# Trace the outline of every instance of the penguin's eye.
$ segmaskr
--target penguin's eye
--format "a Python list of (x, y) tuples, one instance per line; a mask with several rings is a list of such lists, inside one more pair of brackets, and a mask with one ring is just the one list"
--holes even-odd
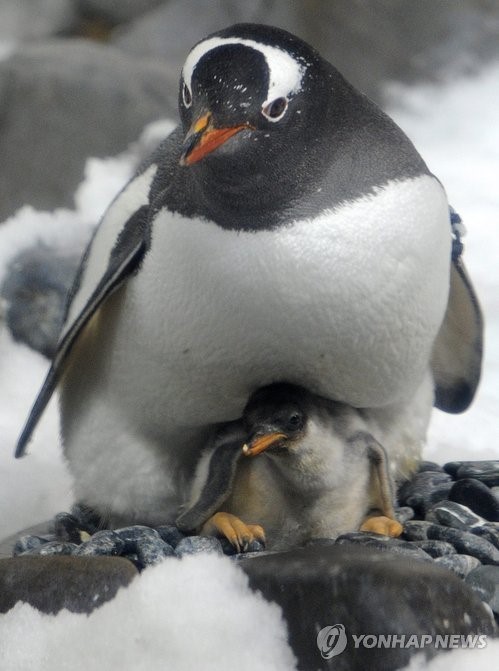
[(297, 431), (303, 428), (304, 424), (304, 419), (302, 413), (294, 412), (288, 417), (287, 422), (287, 429), (290, 431)]
[(287, 110), (288, 104), (288, 99), (284, 97), (280, 97), (265, 105), (262, 109), (262, 114), (269, 120), (273, 122), (280, 120), (283, 117)]
[(183, 103), (186, 108), (190, 107), (192, 103), (192, 95), (190, 90), (185, 81), (182, 85), (182, 95)]

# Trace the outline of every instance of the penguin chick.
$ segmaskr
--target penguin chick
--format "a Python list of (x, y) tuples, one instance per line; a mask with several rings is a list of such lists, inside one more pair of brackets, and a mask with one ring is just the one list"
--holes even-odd
[(181, 530), (226, 536), (238, 550), (246, 547), (252, 539), (266, 540), (268, 548), (279, 549), (301, 544), (313, 537), (335, 537), (341, 533), (358, 529), (398, 536), (403, 528), (395, 519), (393, 505), (394, 495), (384, 447), (372, 436), (369, 420), (352, 407), (316, 396), (303, 388), (288, 384), (273, 384), (257, 391), (250, 399), (240, 421), (221, 428), (199, 463), (192, 487), (190, 504), (176, 520)]

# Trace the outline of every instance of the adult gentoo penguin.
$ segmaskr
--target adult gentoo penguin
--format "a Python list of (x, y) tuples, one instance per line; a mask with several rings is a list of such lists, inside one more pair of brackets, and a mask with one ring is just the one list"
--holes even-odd
[(175, 522), (183, 531), (225, 536), (238, 550), (244, 549), (254, 539), (265, 541), (268, 549), (283, 549), (302, 544), (313, 538), (334, 538), (341, 533), (360, 529), (397, 536), (402, 532), (402, 526), (395, 518), (393, 485), (384, 448), (371, 434), (369, 412), (316, 396), (297, 386), (277, 383), (258, 390), (251, 396), (240, 421), (221, 427), (205, 450), (197, 466), (188, 502)]
[(437, 404), (450, 412), (465, 409), (473, 396), (479, 376), (481, 352), (481, 323), (478, 305), (459, 258), (451, 265), (451, 230), (445, 192), (401, 130), (308, 45), (283, 30), (244, 23), (221, 31), (196, 44), (187, 57), (180, 79), (179, 103), (181, 123), (109, 206), (85, 254), (72, 294), (57, 354), (17, 446), (17, 456), (22, 455), (34, 427), (56, 385), (60, 387), (62, 442), (75, 482), (75, 496), (115, 523), (138, 521), (153, 524), (171, 518), (180, 503), (200, 449), (214, 425), (240, 417), (249, 395), (258, 388), (280, 380), (300, 385), (324, 397), (378, 413), (379, 442), (388, 431), (401, 438), (388, 456), (399, 474), (411, 469), (419, 455), (436, 389)]

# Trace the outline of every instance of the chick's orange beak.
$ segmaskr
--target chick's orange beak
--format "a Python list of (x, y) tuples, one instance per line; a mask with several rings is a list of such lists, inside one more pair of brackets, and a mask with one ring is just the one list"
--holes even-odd
[(211, 114), (205, 114), (198, 118), (192, 125), (184, 141), (184, 146), (180, 161), (180, 165), (189, 166), (199, 161), (225, 142), (231, 137), (242, 130), (247, 129), (252, 127), (247, 123), (231, 127), (215, 128), (212, 126)]
[(284, 439), (288, 438), (287, 434), (275, 432), (275, 433), (266, 434), (255, 439), (248, 444), (243, 445), (243, 453), (247, 456), (255, 456)]

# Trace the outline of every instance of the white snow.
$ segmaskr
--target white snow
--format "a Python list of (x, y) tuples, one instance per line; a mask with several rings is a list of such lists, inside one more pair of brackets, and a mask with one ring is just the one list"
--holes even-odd
[[(250, 592), (241, 573), (225, 559), (208, 557), (168, 562), (144, 573), (128, 588), (89, 617), (65, 612), (56, 617), (41, 615), (25, 604), (0, 617), (0, 660), (7, 671), (63, 669), (193, 669), (294, 669), (278, 610)], [(452, 459), (499, 458), (499, 429), (497, 418), (499, 403), (499, 242), (497, 177), (499, 164), (499, 126), (496, 115), (499, 104), (499, 63), (471, 78), (454, 79), (444, 84), (412, 87), (392, 87), (393, 101), (389, 110), (417, 146), (433, 171), (446, 186), (450, 201), (466, 223), (465, 260), (484, 309), (486, 324), (486, 345), (483, 380), (472, 408), (460, 417), (434, 412), (425, 457), (440, 462)], [(55, 406), (50, 406), (25, 459), (16, 461), (12, 458), (15, 441), (48, 365), (40, 356), (11, 341), (0, 318), (0, 539), (69, 506), (71, 484), (58, 449), (58, 421)], [(11, 221), (0, 226), (0, 280), (9, 260), (37, 240), (59, 245), (80, 245), (104, 208), (129, 176), (132, 160), (129, 154), (105, 161), (90, 160), (86, 179), (77, 195), (77, 209), (42, 213), (25, 206)], [(466, 670), (479, 663), (481, 671), (496, 671), (499, 642), (489, 642), (486, 650), (456, 650), (427, 663), (416, 658), (407, 669), (414, 671)]]
[(178, 559), (167, 559), (160, 565), (146, 570), (125, 589), (121, 589), (114, 599), (93, 612), (90, 616), (63, 611), (57, 616), (45, 615), (28, 605), (19, 603), (5, 615), (0, 616), (0, 667), (6, 671), (121, 671), (128, 668), (137, 671), (161, 671), (168, 668), (177, 671), (222, 671), (226, 669), (288, 671), (296, 668), (294, 657), (286, 641), (286, 627), (279, 608), (251, 591), (246, 576), (229, 559), (208, 555)]

